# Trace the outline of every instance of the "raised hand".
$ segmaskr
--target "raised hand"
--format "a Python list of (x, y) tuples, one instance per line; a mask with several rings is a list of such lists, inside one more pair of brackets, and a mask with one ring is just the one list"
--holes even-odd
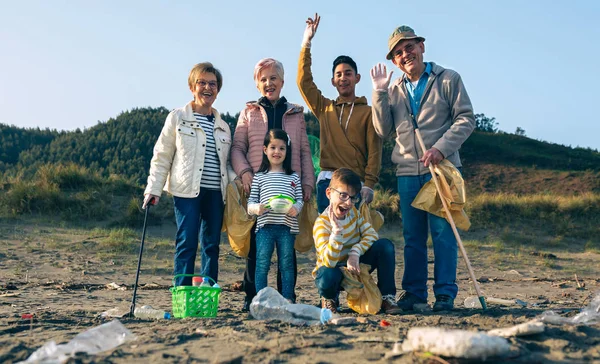
[(309, 17), (306, 22), (306, 28), (304, 33), (303, 42), (303, 46), (311, 45), (310, 44), (310, 43), (316, 32), (317, 31), (320, 20), (320, 16), (316, 13), (315, 12), (315, 17), (314, 19)]
[(342, 228), (339, 223), (335, 215), (331, 206), (330, 204), (329, 209), (329, 216), (330, 222), (332, 229), (331, 233), (334, 234), (338, 234), (340, 231), (341, 233)]
[(373, 89), (376, 90), (384, 91), (388, 89), (393, 71), (391, 71), (388, 76), (386, 67), (384, 63), (379, 63), (373, 67), (370, 72), (373, 86)]

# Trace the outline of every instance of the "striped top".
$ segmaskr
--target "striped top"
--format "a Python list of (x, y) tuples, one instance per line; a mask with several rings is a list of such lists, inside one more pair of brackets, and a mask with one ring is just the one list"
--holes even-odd
[[(297, 202), (293, 205), (297, 210), (299, 215), (303, 205), (301, 182), (299, 176), (295, 172), (289, 175), (284, 172), (259, 172), (254, 176), (251, 189), (250, 195), (248, 199), (248, 213), (251, 214), (256, 210), (259, 204), (266, 205), (272, 197), (282, 194), (292, 197)], [(257, 217), (256, 232), (266, 224), (285, 225), (289, 226), (292, 234), (299, 234), (298, 218), (289, 216), (283, 213), (268, 212)]]
[(211, 190), (221, 190), (221, 179), (220, 164), (216, 149), (216, 145), (213, 132), (214, 130), (214, 115), (202, 115), (198, 113), (194, 113), (195, 118), (199, 123), (206, 136), (206, 147), (200, 187)]
[(313, 235), (315, 243), (317, 255), (316, 266), (312, 273), (314, 278), (318, 269), (323, 266), (330, 268), (334, 268), (340, 263), (344, 263), (348, 258), (348, 254), (356, 254), (360, 256), (364, 254), (378, 238), (378, 234), (374, 229), (369, 222), (364, 219), (358, 210), (354, 207), (350, 210), (344, 220), (340, 221), (341, 225), (341, 231), (336, 234), (332, 234), (332, 228), (329, 217), (329, 211), (330, 207), (329, 205), (316, 220), (313, 229)]

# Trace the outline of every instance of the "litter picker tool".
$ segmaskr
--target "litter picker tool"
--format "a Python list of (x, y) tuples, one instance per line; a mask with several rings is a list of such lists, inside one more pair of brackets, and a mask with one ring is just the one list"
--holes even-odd
[[(429, 169), (437, 191), (443, 206), (446, 217), (451, 226), (453, 232), (455, 236), (458, 246), (465, 261), (470, 277), (473, 282), (479, 300), (483, 309), (487, 309), (485, 298), (482, 293), (476, 279), (471, 265), (465, 249), (448, 206), (446, 200), (442, 196), (442, 190), (433, 166), (430, 162)], [(414, 116), (412, 115), (412, 122), (417, 140), (424, 155), (426, 151), (427, 151)]]
[(152, 205), (153, 199), (151, 199), (147, 204), (145, 208), (145, 212), (144, 219), (142, 234), (138, 260), (135, 281), (133, 291), (133, 295), (131, 304), (130, 308), (129, 317), (134, 317), (135, 306), (137, 290), (139, 277), (141, 266), (142, 257), (146, 232), (147, 222), (150, 206)]

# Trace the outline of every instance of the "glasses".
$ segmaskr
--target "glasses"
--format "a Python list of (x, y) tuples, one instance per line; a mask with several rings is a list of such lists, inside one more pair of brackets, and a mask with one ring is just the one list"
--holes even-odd
[(358, 194), (353, 196), (352, 196), (345, 192), (341, 192), (336, 189), (332, 187), (329, 187), (333, 190), (339, 194), (339, 196), (340, 200), (344, 202), (349, 200), (350, 199), (352, 203), (356, 203), (360, 201), (360, 197)]
[(403, 48), (399, 49), (393, 53), (394, 58), (397, 58), (402, 57), (403, 54), (408, 54), (412, 52), (417, 44), (418, 44), (418, 42), (414, 42), (407, 45)]
[(216, 81), (208, 81), (208, 82), (204, 80), (198, 80), (197, 79), (196, 84), (200, 86), (200, 88), (204, 88), (208, 85), (210, 89), (216, 89), (217, 87), (218, 86)]

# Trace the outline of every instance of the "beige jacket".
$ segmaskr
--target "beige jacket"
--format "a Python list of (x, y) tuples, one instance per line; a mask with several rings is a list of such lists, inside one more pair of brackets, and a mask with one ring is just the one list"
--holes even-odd
[[(151, 162), (149, 176), (144, 194), (150, 194), (160, 196), (163, 189), (173, 195), (179, 197), (192, 198), (199, 195), (202, 172), (206, 150), (205, 146), (206, 136), (193, 114), (192, 101), (181, 108), (174, 109), (167, 117), (160, 135), (154, 147), (154, 153)], [(214, 136), (221, 169), (221, 189), (224, 201), (229, 180), (236, 177), (229, 163), (229, 155), (232, 141), (230, 129), (227, 123), (222, 120), (217, 110), (213, 108), (212, 111), (215, 118), (214, 129)]]
[[(432, 70), (421, 101), (421, 109), (416, 116), (417, 124), (427, 149), (434, 147), (440, 151), (445, 158), (457, 167), (462, 167), (458, 150), (475, 128), (475, 121), (472, 105), (460, 76), (457, 72), (432, 63)], [(410, 103), (403, 76), (395, 81), (387, 91), (374, 90), (372, 99), (373, 109), (373, 124), (378, 135), (384, 138), (395, 132), (396, 141), (391, 158), (396, 165), (396, 176), (422, 175), (430, 172), (419, 160), (423, 153), (416, 139), (412, 122)]]

